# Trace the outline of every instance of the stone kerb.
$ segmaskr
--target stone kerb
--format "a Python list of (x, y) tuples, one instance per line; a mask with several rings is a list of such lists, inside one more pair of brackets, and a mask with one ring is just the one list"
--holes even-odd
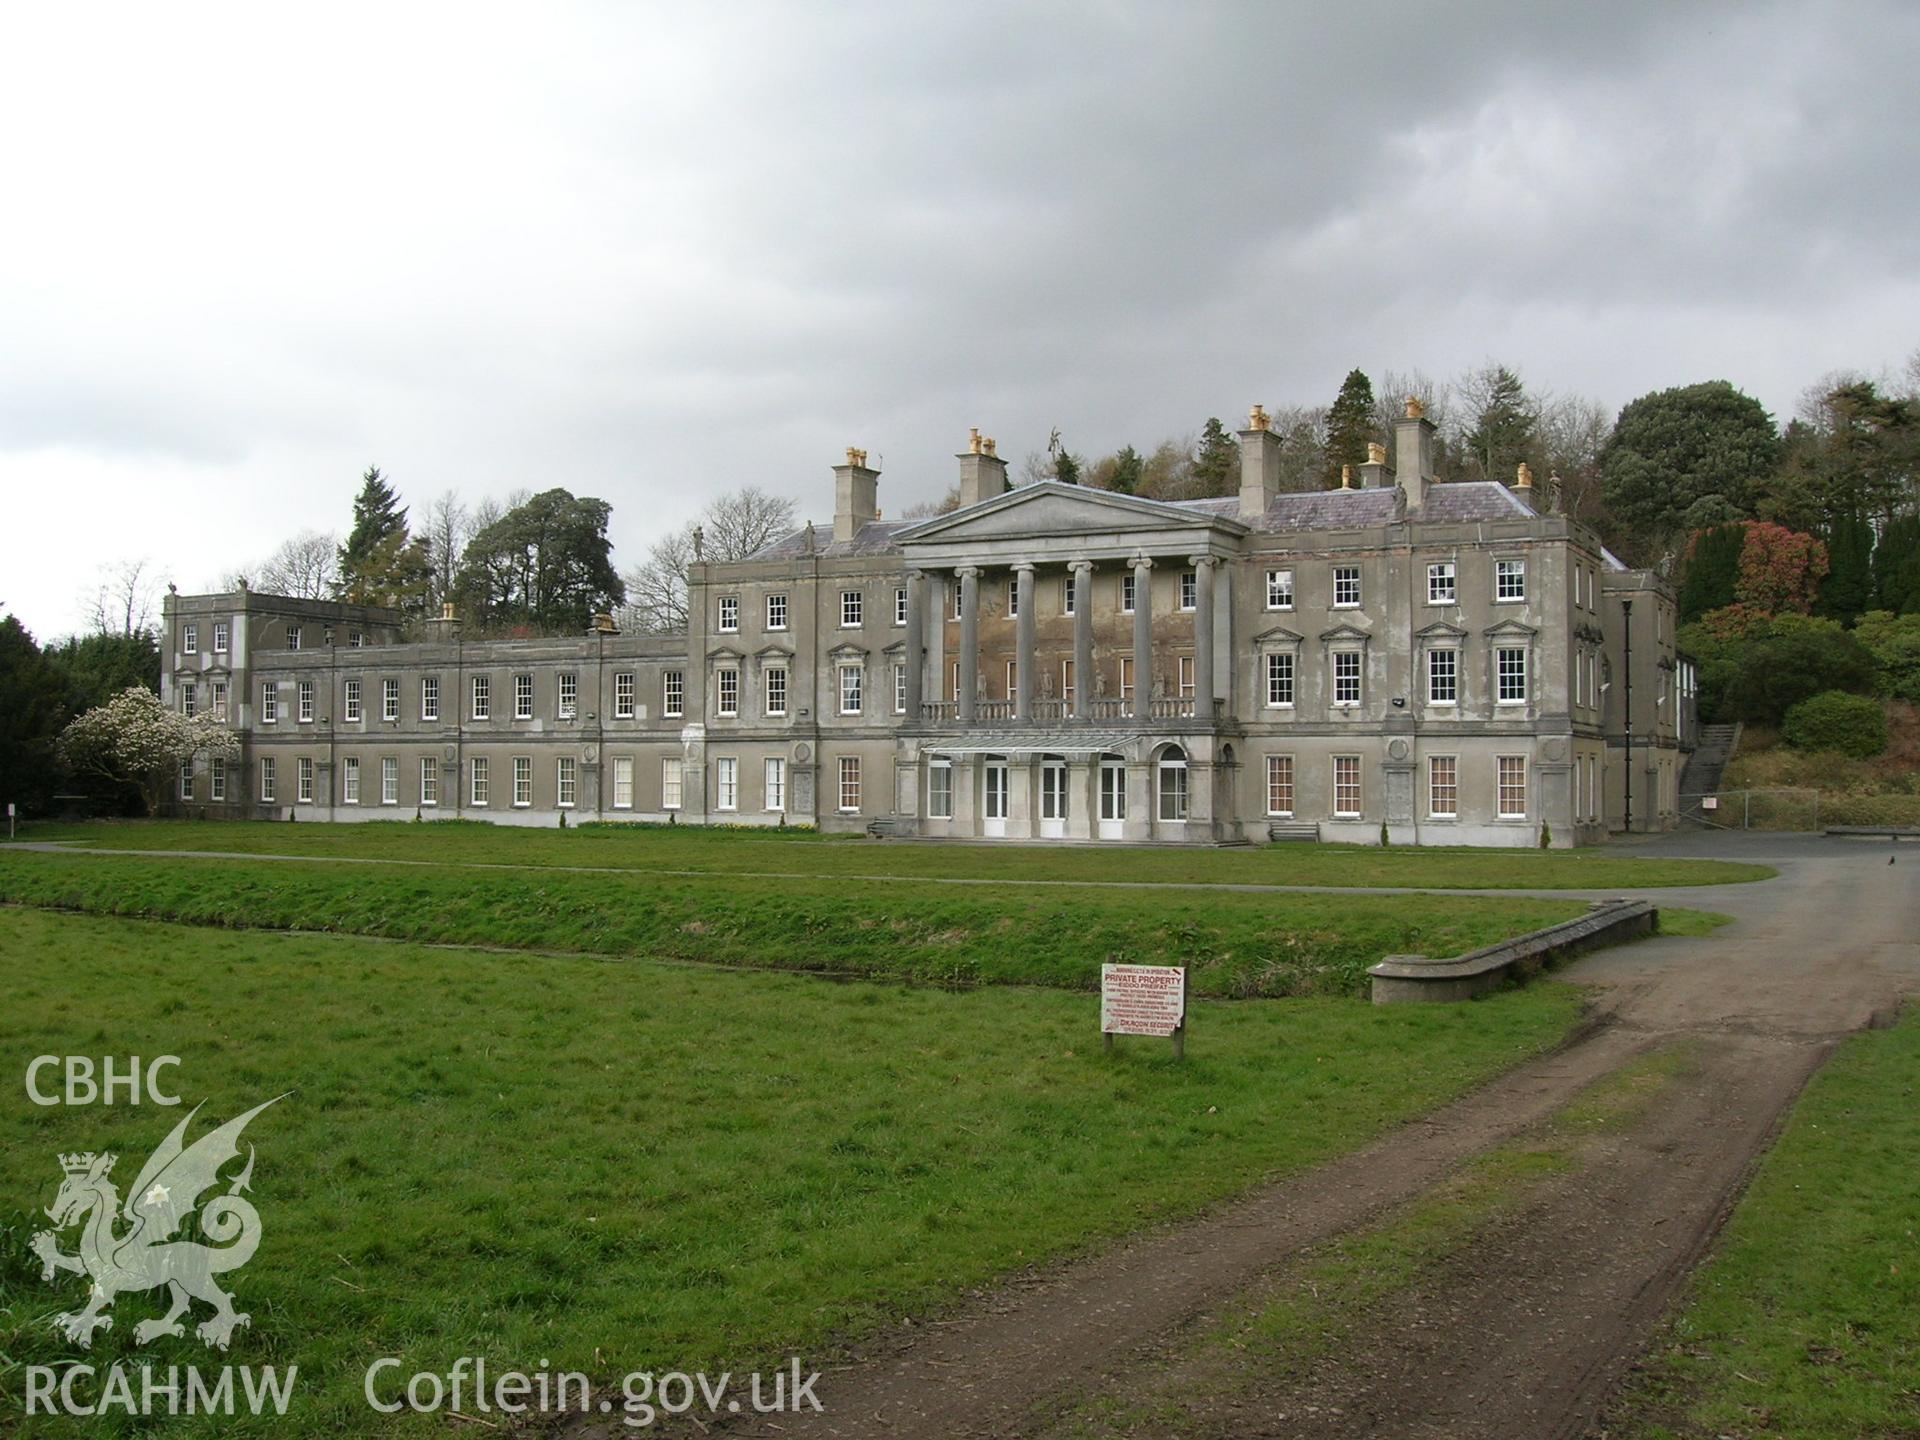
[(1436, 958), (1419, 955), (1392, 955), (1370, 968), (1373, 1004), (1466, 1001), (1492, 991), (1513, 980), (1524, 980), (1550, 966), (1580, 954), (1654, 932), (1658, 925), (1658, 908), (1645, 901), (1610, 900), (1594, 903), (1589, 914), (1452, 958)]

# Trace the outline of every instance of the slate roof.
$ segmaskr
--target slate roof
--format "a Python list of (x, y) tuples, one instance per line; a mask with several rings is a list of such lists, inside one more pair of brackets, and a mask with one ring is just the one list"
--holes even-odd
[[(1372, 528), (1394, 523), (1398, 493), (1396, 487), (1283, 494), (1275, 498), (1264, 515), (1243, 522), (1256, 533)], [(1477, 523), (1533, 517), (1534, 512), (1499, 482), (1482, 481), (1432, 484), (1418, 519), (1435, 523)], [(815, 528), (815, 553), (830, 558), (896, 553), (902, 548), (893, 540), (894, 533), (924, 521), (878, 521), (867, 524), (848, 542), (833, 542), (831, 525)], [(1165, 505), (1171, 510), (1240, 519), (1238, 496), (1172, 502), (1147, 502)], [(805, 553), (805, 530), (797, 530), (748, 557), (754, 562), (792, 559)]]
[[(1396, 515), (1396, 487), (1289, 493), (1277, 496), (1263, 515), (1246, 522), (1253, 531), (1263, 533), (1328, 529), (1370, 528), (1392, 523)], [(1503, 485), (1495, 482), (1457, 482), (1431, 485), (1417, 519), (1435, 523), (1473, 523), (1533, 517), (1534, 512)], [(1181, 509), (1238, 517), (1237, 496), (1174, 503)]]
[[(893, 542), (894, 533), (920, 521), (873, 521), (861, 528), (850, 541), (834, 541), (832, 524), (815, 527), (815, 555), (834, 558), (899, 552), (900, 547)], [(803, 527), (747, 557), (749, 562), (773, 561), (795, 558), (806, 553), (805, 539), (806, 531)]]

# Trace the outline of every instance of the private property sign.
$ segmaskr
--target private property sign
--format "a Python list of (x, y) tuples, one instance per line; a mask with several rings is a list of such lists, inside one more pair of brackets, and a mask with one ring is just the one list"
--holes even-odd
[(1186, 997), (1186, 973), (1184, 968), (1119, 964), (1104, 964), (1102, 970), (1101, 1027), (1105, 1043), (1110, 1049), (1113, 1035), (1120, 1034), (1172, 1037), (1176, 1055), (1183, 1053)]

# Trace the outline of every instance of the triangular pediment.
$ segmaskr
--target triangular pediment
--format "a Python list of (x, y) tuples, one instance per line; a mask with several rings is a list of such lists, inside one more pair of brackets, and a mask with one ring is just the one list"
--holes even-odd
[(1167, 503), (1051, 481), (1023, 487), (896, 532), (893, 540), (907, 549), (922, 545), (948, 545), (1036, 536), (1076, 536), (1088, 534), (1185, 533), (1198, 538), (1209, 532), (1243, 535), (1247, 527), (1232, 519)]
[(1320, 634), (1320, 640), (1325, 643), (1358, 642), (1368, 642), (1371, 637), (1369, 632), (1349, 624), (1343, 623)]
[(1487, 637), (1503, 637), (1531, 639), (1539, 633), (1537, 629), (1514, 619), (1508, 619), (1486, 628), (1482, 633)]
[(1468, 634), (1466, 630), (1445, 621), (1436, 621), (1415, 632), (1420, 639), (1430, 642), (1440, 642), (1464, 640)]
[(1260, 632), (1252, 638), (1256, 647), (1299, 646), (1303, 641), (1304, 637), (1298, 633), (1281, 626), (1275, 626)]

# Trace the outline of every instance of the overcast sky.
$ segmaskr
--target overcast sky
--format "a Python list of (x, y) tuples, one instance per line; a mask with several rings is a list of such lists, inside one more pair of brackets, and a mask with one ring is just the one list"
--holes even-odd
[(870, 450), (887, 513), (944, 492), (971, 424), (1016, 460), (1057, 428), (1085, 455), (1193, 431), (1211, 413), (1238, 424), (1249, 404), (1327, 403), (1350, 366), (1450, 374), (1497, 357), (1545, 391), (1586, 393), (1611, 409), (1652, 388), (1724, 376), (1785, 418), (1805, 384), (1840, 366), (1878, 371), (1920, 347), (1920, 189), (1914, 182), (1920, 6), (1635, 4), (1278, 5), (896, 3), (828, 6), (12, 5), (0, 28), (0, 600), (44, 638), (78, 627), (100, 563), (145, 555), (184, 591), (203, 590), (304, 527), (344, 531), (360, 471), (377, 462), (416, 508), (450, 487), (468, 498), (557, 485), (610, 500), (619, 565), (720, 491), (751, 481), (799, 497), (804, 515), (831, 516), (831, 466), (850, 443)]

